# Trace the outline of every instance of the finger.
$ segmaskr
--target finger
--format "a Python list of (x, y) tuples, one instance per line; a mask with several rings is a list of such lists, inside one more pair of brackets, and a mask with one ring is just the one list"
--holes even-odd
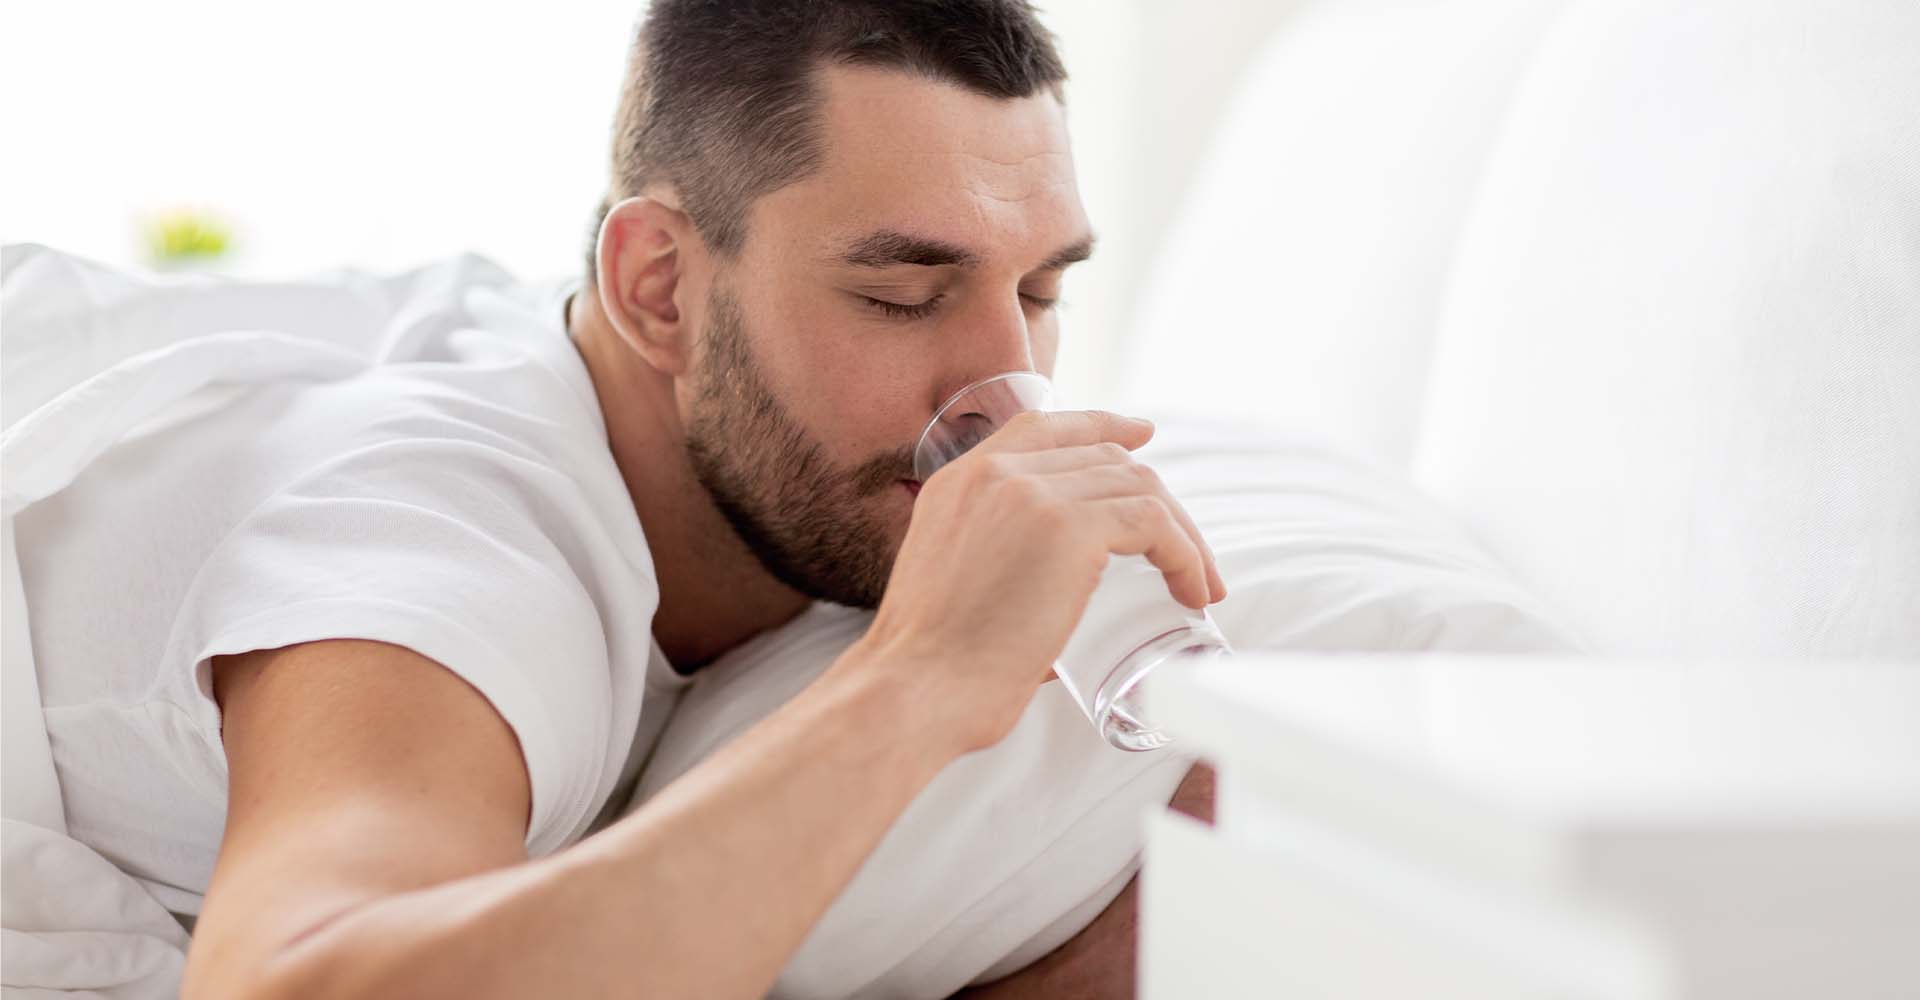
[[(1130, 460), (1082, 466), (1049, 476), (1050, 486), (1062, 495), (1076, 499), (1098, 499), (1147, 493), (1157, 496), (1165, 503), (1171, 516), (1193, 543), (1202, 558), (1209, 603), (1217, 602), (1226, 596), (1226, 587), (1213, 552), (1189, 514), (1151, 468)], [(1067, 449), (1062, 451), (1036, 454), (1034, 461), (1041, 455), (1064, 455), (1080, 449)], [(1095, 450), (1102, 446), (1088, 446)]]
[(1008, 471), (1017, 473), (1049, 475), (1067, 472), (1095, 466), (1128, 463), (1133, 460), (1126, 446), (1111, 441), (1092, 444), (1053, 449), (1004, 453), (999, 460)]
[(1027, 411), (1016, 414), (980, 444), (980, 448), (1002, 451), (1029, 451), (1089, 445), (1110, 441), (1132, 450), (1144, 445), (1152, 437), (1154, 429), (1150, 421), (1101, 410), (1063, 410), (1059, 411)]
[(1209, 604), (1225, 599), (1227, 593), (1224, 579), (1218, 568), (1215, 554), (1184, 506), (1163, 487), (1162, 493), (1172, 513), (1178, 522), (1194, 541), (1203, 558), (1209, 594)]
[(1136, 494), (1092, 501), (1087, 505), (1101, 531), (1105, 531), (1108, 550), (1116, 554), (1145, 556), (1163, 575), (1174, 599), (1191, 608), (1203, 609), (1207, 604), (1208, 590), (1204, 564), (1198, 549), (1172, 516), (1165, 502), (1154, 494)]

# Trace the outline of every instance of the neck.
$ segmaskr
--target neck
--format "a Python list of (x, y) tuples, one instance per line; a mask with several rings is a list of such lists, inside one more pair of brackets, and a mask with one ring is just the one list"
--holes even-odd
[(596, 296), (575, 294), (567, 305), (567, 329), (589, 372), (606, 424), (610, 448), (642, 526), (654, 564), (661, 598), (651, 626), (654, 637), (676, 670), (688, 674), (760, 632), (791, 620), (812, 602), (772, 577), (736, 534), (697, 479), (687, 456), (673, 378), (650, 367), (625, 345), (603, 315)]

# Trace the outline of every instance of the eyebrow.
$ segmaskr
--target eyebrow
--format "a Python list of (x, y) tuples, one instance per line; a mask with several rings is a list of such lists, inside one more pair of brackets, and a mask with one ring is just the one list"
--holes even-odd
[(880, 268), (904, 264), (933, 267), (952, 265), (967, 266), (977, 262), (978, 255), (964, 247), (936, 239), (915, 236), (894, 230), (879, 230), (859, 238), (848, 244), (838, 255), (840, 262), (855, 267)]
[(1087, 260), (1092, 255), (1095, 238), (1093, 234), (1088, 234), (1058, 250), (1043, 263), (1041, 270), (1063, 269), (1069, 265)]
[[(980, 255), (965, 247), (938, 239), (916, 236), (895, 230), (878, 230), (852, 241), (836, 255), (839, 262), (848, 266), (867, 268), (881, 268), (905, 264), (933, 267), (942, 266), (970, 266), (980, 261)], [(1058, 250), (1041, 265), (1041, 270), (1060, 269), (1090, 258), (1095, 238), (1089, 234)]]

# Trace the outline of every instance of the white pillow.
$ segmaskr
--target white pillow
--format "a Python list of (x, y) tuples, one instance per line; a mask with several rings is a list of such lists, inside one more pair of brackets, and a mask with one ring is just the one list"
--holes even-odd
[(1558, 600), (1607, 651), (1628, 655), (1807, 659), (1920, 657), (1920, 2), (1897, 0), (1812, 4), (1790, 0), (1582, 0), (1558, 24), (1519, 91), (1461, 244), (1437, 351), (1417, 479), (1463, 515), (1524, 578)]
[[(1180, 749), (1134, 754), (1107, 748), (1059, 684), (1046, 684), (1007, 740), (954, 762), (909, 807), (790, 961), (773, 992), (778, 997), (939, 997), (1025, 966), (1077, 933), (1117, 895), (1137, 868), (1143, 813), (1163, 807), (1192, 762)], [(1401, 477), (1313, 442), (1249, 427), (1166, 419), (1153, 443), (1141, 452), (1182, 499), (1215, 549), (1232, 594), (1213, 610), (1220, 627), (1239, 648), (1563, 652), (1579, 645)], [(641, 777), (633, 804), (642, 802), (811, 682), (867, 627), (871, 614), (823, 604), (731, 651), (701, 672), (678, 706)]]

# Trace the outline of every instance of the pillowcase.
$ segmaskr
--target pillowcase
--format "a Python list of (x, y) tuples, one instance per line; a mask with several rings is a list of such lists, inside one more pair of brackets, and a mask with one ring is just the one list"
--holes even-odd
[(1330, 444), (1312, 433), (1214, 417), (1163, 415), (1154, 439), (1136, 455), (1158, 471), (1212, 545), (1231, 594), (1211, 612), (1235, 648), (1313, 651), (1449, 651), (1546, 653), (1588, 649), (1592, 644), (1561, 624), (1567, 617), (1527, 590), (1447, 510), (1412, 486), (1407, 476), (1384, 462)]
[[(775, 997), (938, 997), (1018, 970), (1069, 939), (1103, 910), (1137, 871), (1144, 813), (1163, 808), (1195, 759), (1180, 744), (1147, 754), (1118, 751), (1104, 744), (1061, 684), (1044, 684), (1011, 734), (1002, 743), (954, 761), (909, 806), (791, 959), (772, 992)], [(1138, 454), (1164, 477), (1214, 548), (1231, 594), (1211, 610), (1224, 633), (1240, 649), (1565, 652), (1581, 645), (1455, 525), (1396, 474), (1310, 439), (1231, 422), (1163, 419), (1155, 440)], [(797, 693), (864, 632), (872, 613), (822, 604), (730, 651), (695, 676), (642, 773), (630, 810)]]

